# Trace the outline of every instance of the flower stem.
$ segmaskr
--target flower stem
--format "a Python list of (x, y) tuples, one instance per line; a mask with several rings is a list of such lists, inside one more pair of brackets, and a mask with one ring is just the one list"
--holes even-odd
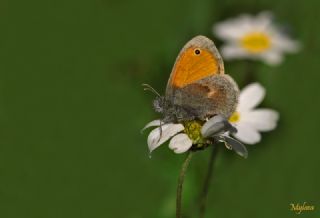
[(212, 150), (209, 161), (207, 173), (204, 183), (202, 191), (200, 197), (200, 205), (199, 210), (200, 218), (204, 218), (206, 209), (206, 202), (209, 190), (209, 189), (213, 174), (213, 168), (214, 164), (218, 151), (218, 146), (216, 145), (217, 146), (212, 146)]
[(177, 192), (176, 201), (176, 218), (182, 218), (181, 206), (182, 200), (182, 193), (184, 178), (188, 167), (193, 155), (193, 151), (189, 151), (189, 152), (186, 158), (183, 163), (178, 180)]

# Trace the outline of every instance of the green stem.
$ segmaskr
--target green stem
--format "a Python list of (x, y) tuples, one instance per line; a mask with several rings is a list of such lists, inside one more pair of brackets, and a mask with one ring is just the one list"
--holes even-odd
[(213, 168), (214, 164), (218, 151), (218, 145), (214, 146), (213, 144), (212, 149), (212, 150), (208, 166), (207, 174), (204, 183), (200, 198), (200, 205), (199, 210), (200, 218), (204, 218), (206, 210), (206, 202), (209, 190), (209, 189), (213, 174)]
[(184, 179), (186, 172), (193, 155), (193, 151), (190, 151), (187, 156), (184, 162), (183, 163), (178, 180), (177, 194), (176, 199), (176, 218), (182, 218), (182, 212), (181, 208), (182, 198), (182, 194)]

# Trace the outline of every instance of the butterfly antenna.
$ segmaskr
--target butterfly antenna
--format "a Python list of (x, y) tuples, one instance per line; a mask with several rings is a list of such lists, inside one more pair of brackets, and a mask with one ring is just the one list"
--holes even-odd
[(161, 95), (152, 87), (148, 84), (142, 84), (142, 86), (143, 86), (145, 91), (150, 91), (159, 97), (161, 97)]

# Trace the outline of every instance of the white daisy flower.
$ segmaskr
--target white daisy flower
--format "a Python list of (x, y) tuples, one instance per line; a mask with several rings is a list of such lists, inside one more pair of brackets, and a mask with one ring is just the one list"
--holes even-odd
[(236, 110), (228, 120), (236, 127), (237, 131), (236, 133), (232, 133), (233, 136), (242, 142), (246, 144), (255, 144), (260, 142), (261, 138), (260, 132), (270, 131), (276, 128), (277, 122), (279, 118), (279, 114), (276, 110), (260, 108), (255, 110), (255, 107), (261, 103), (265, 95), (265, 89), (258, 83), (252, 83), (243, 89), (240, 94), (239, 103)]
[(143, 129), (144, 130), (150, 127), (157, 127), (151, 131), (148, 137), (147, 141), (150, 153), (164, 143), (170, 139), (169, 148), (178, 154), (186, 152), (192, 148), (196, 149), (202, 149), (207, 147), (215, 142), (224, 142), (227, 148), (234, 151), (241, 156), (247, 157), (248, 153), (245, 147), (239, 142), (225, 134), (227, 132), (236, 132), (236, 129), (229, 123), (227, 119), (219, 115), (216, 115), (203, 124), (203, 122), (199, 121), (188, 121), (184, 122), (184, 125), (180, 124), (171, 123), (161, 124), (161, 120), (155, 120), (147, 124)]
[(224, 59), (238, 59), (247, 58), (257, 60), (261, 60), (271, 65), (276, 65), (282, 62), (283, 58), (283, 53), (287, 52), (291, 53), (299, 51), (299, 43), (291, 39), (280, 30), (272, 21), (272, 14), (269, 12), (260, 12), (257, 16), (253, 16), (245, 14), (216, 24), (213, 28), (214, 34), (221, 39), (226, 41), (226, 45), (222, 46), (220, 50)]

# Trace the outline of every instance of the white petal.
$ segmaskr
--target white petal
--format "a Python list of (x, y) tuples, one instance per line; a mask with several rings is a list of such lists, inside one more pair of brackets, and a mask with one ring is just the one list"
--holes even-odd
[[(155, 129), (151, 131), (148, 137), (147, 141), (150, 153), (158, 147), (165, 142), (170, 138), (176, 134), (180, 132), (184, 129), (184, 126), (181, 124), (175, 124), (169, 123)], [(161, 131), (160, 129), (161, 127)]]
[(169, 144), (169, 148), (173, 150), (174, 152), (178, 154), (183, 153), (187, 151), (191, 148), (192, 144), (192, 142), (187, 135), (182, 133), (177, 135), (172, 138)]
[(238, 107), (237, 110), (240, 114), (244, 111), (247, 111), (255, 107), (259, 104), (260, 104), (263, 99), (265, 95), (265, 90), (263, 86), (258, 83), (252, 83), (243, 88), (240, 94)]
[(206, 137), (218, 135), (222, 134), (227, 131), (233, 132), (237, 130), (234, 129), (236, 128), (232, 126), (226, 118), (221, 115), (215, 115), (206, 122), (204, 124), (201, 129), (201, 132), (202, 136), (206, 138)]
[(236, 125), (238, 132), (234, 134), (233, 134), (235, 138), (246, 144), (255, 144), (261, 141), (261, 136), (259, 132), (252, 126), (248, 124), (240, 122)]
[(201, 133), (203, 137), (208, 137), (220, 132), (224, 130), (225, 128), (223, 127), (225, 127), (224, 123), (226, 120), (223, 116), (219, 115), (216, 115), (211, 118), (206, 122), (204, 124), (201, 128)]
[(272, 26), (273, 14), (271, 12), (265, 11), (264, 12), (260, 12), (255, 18), (254, 20), (254, 24), (256, 29), (256, 31), (266, 31)]
[(272, 66), (274, 66), (278, 65), (283, 61), (283, 57), (282, 52), (276, 49), (270, 49), (269, 51), (262, 53), (261, 54), (261, 59), (268, 64)]
[(226, 20), (222, 22), (217, 23), (213, 28), (213, 31), (215, 35), (223, 40), (234, 41), (236, 41), (246, 34), (250, 32), (260, 32), (262, 31), (267, 32), (275, 28), (272, 24), (273, 16), (271, 12), (270, 12), (265, 11), (260, 13), (256, 16), (249, 15), (247, 14), (243, 14), (237, 17)]
[(154, 120), (150, 122), (140, 131), (142, 132), (146, 129), (150, 127), (156, 126), (160, 126), (161, 120)]
[(254, 127), (256, 130), (261, 131), (270, 131), (276, 128), (278, 119), (279, 119), (279, 114), (277, 111), (270, 109), (257, 109), (242, 115), (244, 116), (240, 118), (241, 120), (241, 122), (247, 123)]
[(228, 59), (233, 59), (246, 58), (250, 57), (250, 54), (237, 44), (235, 43), (231, 43), (226, 45), (225, 45), (221, 47), (221, 53), (223, 57), (223, 58)]
[(273, 33), (272, 38), (272, 46), (276, 49), (280, 51), (291, 52), (289, 53), (294, 53), (300, 50), (301, 46), (299, 42), (291, 39), (287, 36), (282, 33), (278, 31)]
[(214, 24), (213, 30), (214, 34), (219, 38), (223, 40), (236, 41), (244, 35), (252, 30), (253, 25), (252, 24), (254, 20), (252, 16), (244, 14), (244, 15), (237, 16), (239, 17), (229, 19), (225, 21), (220, 22), (215, 25)]

